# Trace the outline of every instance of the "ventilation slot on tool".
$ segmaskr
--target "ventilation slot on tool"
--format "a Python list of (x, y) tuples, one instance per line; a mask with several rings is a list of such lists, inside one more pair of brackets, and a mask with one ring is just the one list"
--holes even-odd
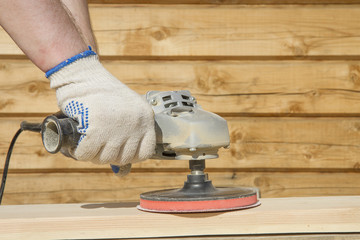
[(164, 105), (165, 108), (174, 107), (178, 105), (178, 103), (176, 102), (170, 102), (172, 103), (168, 103)]
[(183, 95), (182, 94), (182, 98), (185, 100), (189, 100), (190, 99), (189, 96)]
[(163, 154), (162, 155), (165, 157), (176, 157), (176, 153), (172, 151), (165, 151), (161, 153)]
[(194, 106), (192, 103), (188, 102), (182, 102), (183, 106), (195, 107)]
[(172, 99), (171, 96), (172, 95), (170, 95), (166, 96), (162, 97), (162, 98), (164, 102)]

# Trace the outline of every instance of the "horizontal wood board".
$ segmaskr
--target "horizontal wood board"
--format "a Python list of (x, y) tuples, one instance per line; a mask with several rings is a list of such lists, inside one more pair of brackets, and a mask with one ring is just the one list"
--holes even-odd
[[(154, 240), (216, 240), (273, 240), (356, 240), (360, 239), (360, 234), (354, 233), (344, 233), (336, 234), (332, 233), (310, 234), (298, 234), (263, 234), (251, 235), (253, 234), (245, 235), (238, 235), (216, 236), (196, 237), (198, 236), (190, 237), (173, 237), (151, 238)], [(131, 240), (129, 239), (123, 239), (126, 240)]]
[(200, 236), (218, 236), (252, 234), (263, 234), (336, 233), (359, 233), (360, 227), (359, 197), (320, 197), (318, 198), (304, 198), (262, 199), (262, 206), (242, 211), (234, 211), (214, 213), (182, 214), (160, 214), (141, 212), (132, 205), (118, 203), (110, 204), (76, 204), (54, 205), (7, 206), (0, 210), (0, 222), (1, 226), (0, 235), (2, 239), (17, 239), (25, 237), (29, 239), (50, 239), (59, 238), (64, 239), (127, 238), (136, 238)]
[[(90, 5), (93, 27), (99, 46), (100, 54), (104, 56), (123, 56), (186, 57), (208, 57), (220, 59), (227, 56), (232, 56), (244, 58), (251, 56), (261, 58), (265, 56), (298, 58), (322, 56), (338, 56), (357, 57), (360, 53), (360, 22), (358, 18), (360, 11), (359, 5), (306, 5), (302, 6), (292, 5), (235, 5), (229, 6), (221, 5), (100, 5)], [(4, 31), (0, 31), (0, 55), (23, 55)]]
[[(120, 178), (109, 172), (105, 173), (99, 172), (59, 173), (26, 173), (22, 174), (18, 173), (9, 174), (3, 200), (3, 205), (24, 204), (31, 204), (93, 202), (91, 203), (108, 202), (139, 201), (139, 195), (144, 192), (167, 189), (177, 188), (181, 188), (189, 172), (158, 172), (132, 173), (124, 178)], [(343, 173), (289, 172), (247, 172), (232, 170), (234, 171), (209, 172), (209, 177), (213, 182), (214, 186), (219, 187), (242, 187), (258, 187), (262, 198), (329, 196), (341, 196), (360, 195), (360, 173)]]
[[(360, 61), (354, 61), (124, 61), (104, 60), (103, 62), (106, 68), (119, 79), (140, 94), (153, 90), (163, 91), (188, 89), (197, 99), (199, 104), (208, 111), (226, 114), (254, 114), (290, 116), (295, 115), (322, 115), (333, 116), (360, 115)], [(49, 82), (40, 71), (29, 60), (13, 60), (7, 59), (0, 62), (0, 114), (41, 113), (50, 113), (58, 111), (56, 102), (55, 91), (50, 89)]]
[[(231, 169), (248, 169), (249, 171), (259, 169), (275, 169), (285, 171), (321, 171), (321, 169), (331, 171), (358, 171), (360, 166), (360, 119), (355, 118), (258, 118), (238, 117), (240, 118), (227, 118), (230, 131), (231, 144), (229, 150), (221, 149), (219, 153), (221, 158), (207, 161), (207, 167), (218, 169), (226, 168)], [(91, 163), (74, 161), (59, 154), (54, 155), (47, 153), (42, 144), (40, 134), (31, 132), (23, 132), (15, 146), (9, 171), (59, 171), (77, 171), (81, 169), (110, 169), (107, 165), (95, 165)], [(44, 118), (0, 118), (0, 158), (3, 163), (11, 139), (19, 127), (22, 119), (31, 122), (41, 122)], [(144, 169), (157, 171), (161, 169), (168, 171), (172, 169), (180, 169), (185, 170), (189, 167), (187, 161), (151, 160), (133, 165), (133, 171)]]

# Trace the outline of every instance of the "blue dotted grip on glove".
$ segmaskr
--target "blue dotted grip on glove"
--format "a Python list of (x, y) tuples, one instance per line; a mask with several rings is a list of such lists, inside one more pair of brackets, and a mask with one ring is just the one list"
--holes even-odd
[(78, 121), (79, 124), (77, 128), (78, 131), (81, 135), (79, 140), (78, 145), (86, 135), (86, 132), (89, 126), (89, 122), (88, 115), (89, 109), (83, 105), (84, 104), (73, 100), (67, 104), (64, 110), (65, 110), (65, 115), (66, 115), (71, 118)]
[[(88, 114), (88, 110), (89, 111), (87, 107), (84, 107), (84, 104), (73, 100), (67, 104), (64, 110), (65, 110), (65, 114), (69, 117), (78, 121), (79, 125), (77, 127), (78, 132), (81, 134), (78, 144), (79, 144), (86, 135), (86, 132), (89, 126)], [(111, 168), (114, 173), (114, 174), (118, 174), (120, 171), (120, 167), (115, 165), (110, 164)]]

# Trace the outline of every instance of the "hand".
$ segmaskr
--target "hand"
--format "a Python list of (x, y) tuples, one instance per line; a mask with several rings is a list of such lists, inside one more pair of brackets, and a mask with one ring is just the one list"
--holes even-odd
[(148, 103), (139, 95), (130, 89), (109, 73), (98, 60), (97, 55), (93, 55), (81, 58), (57, 71), (50, 76), (51, 88), (55, 89), (59, 107), (63, 113), (79, 122), (78, 131), (82, 134), (75, 152), (71, 154), (75, 159), (83, 161), (90, 161), (97, 164), (112, 164), (120, 166), (145, 160), (152, 156), (155, 150), (155, 141), (154, 118), (152, 109)]

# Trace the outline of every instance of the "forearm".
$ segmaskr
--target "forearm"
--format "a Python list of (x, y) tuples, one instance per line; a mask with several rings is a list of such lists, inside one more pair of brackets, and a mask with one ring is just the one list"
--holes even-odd
[(0, 24), (29, 58), (44, 72), (50, 69), (65, 60), (87, 49), (87, 45), (79, 33), (75, 25), (67, 13), (62, 6), (61, 2), (57, 0), (0, 0)]
[(64, 6), (65, 11), (66, 10), (70, 17), (73, 21), (78, 29), (79, 32), (83, 38), (86, 44), (92, 47), (95, 52), (97, 52), (97, 47), (96, 40), (93, 33), (90, 20), (88, 5), (87, 0), (61, 0)]

